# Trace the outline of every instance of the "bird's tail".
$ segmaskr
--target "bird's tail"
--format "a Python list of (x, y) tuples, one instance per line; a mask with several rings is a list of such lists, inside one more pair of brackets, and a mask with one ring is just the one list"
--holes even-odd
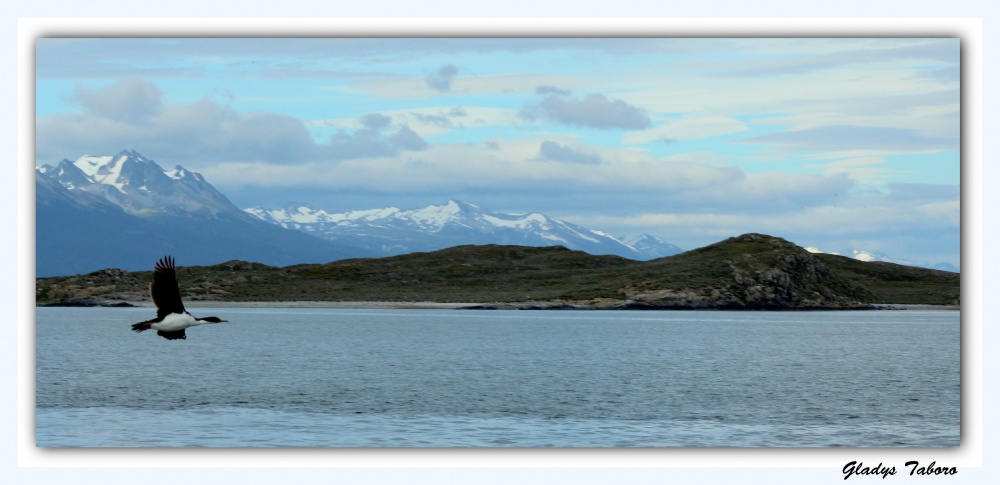
[(140, 332), (151, 329), (151, 322), (149, 321), (145, 321), (147, 322), (143, 322), (137, 323), (132, 325), (132, 330), (136, 332)]

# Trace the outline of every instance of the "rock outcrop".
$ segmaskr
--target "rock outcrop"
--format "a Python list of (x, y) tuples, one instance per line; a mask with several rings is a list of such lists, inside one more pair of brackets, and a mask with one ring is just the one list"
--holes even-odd
[(781, 238), (753, 233), (729, 239), (701, 249), (703, 257), (717, 257), (728, 266), (729, 275), (720, 275), (712, 284), (698, 288), (664, 289), (643, 292), (638, 291), (628, 296), (636, 307), (645, 305), (653, 308), (688, 309), (746, 309), (769, 310), (800, 309), (838, 309), (869, 308), (874, 296), (864, 287), (832, 274), (830, 268), (810, 252)]

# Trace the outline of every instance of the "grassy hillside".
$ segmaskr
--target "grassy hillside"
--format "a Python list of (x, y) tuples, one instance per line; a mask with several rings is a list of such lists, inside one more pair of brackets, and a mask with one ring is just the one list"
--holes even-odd
[[(342, 260), (326, 264), (301, 265), (278, 268), (239, 260), (211, 266), (177, 268), (181, 291), (186, 300), (251, 301), (422, 301), (445, 302), (559, 302), (604, 307), (774, 309), (797, 308), (855, 308), (874, 303), (957, 304), (959, 300), (959, 274), (881, 263), (867, 263), (830, 255), (815, 255), (780, 238), (756, 234), (747, 234), (674, 256), (643, 262), (612, 256), (596, 256), (559, 247), (466, 246), (386, 258)], [(111, 269), (84, 275), (37, 279), (36, 303), (49, 304), (89, 298), (101, 300), (146, 300), (152, 272), (129, 272)]]

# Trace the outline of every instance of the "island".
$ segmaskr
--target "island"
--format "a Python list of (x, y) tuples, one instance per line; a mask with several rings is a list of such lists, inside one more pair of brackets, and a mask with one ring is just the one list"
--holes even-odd
[[(471, 245), (391, 257), (341, 260), (323, 264), (307, 264), (279, 267), (237, 260), (210, 266), (178, 267), (182, 298), (194, 305), (229, 302), (341, 302), (389, 302), (399, 306), (498, 309), (789, 310), (826, 310), (900, 308), (910, 305), (929, 305), (956, 308), (960, 305), (960, 277), (958, 273), (880, 262), (864, 262), (837, 255), (812, 253), (782, 238), (752, 232), (672, 256), (646, 261), (594, 255), (557, 246), (539, 247), (496, 245)], [(153, 272), (106, 269), (87, 274), (36, 279), (36, 305), (118, 305), (149, 301), (148, 286)]]

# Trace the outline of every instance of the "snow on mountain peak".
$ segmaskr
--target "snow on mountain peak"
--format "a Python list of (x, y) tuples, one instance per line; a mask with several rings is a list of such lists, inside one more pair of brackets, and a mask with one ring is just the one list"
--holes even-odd
[(638, 252), (652, 258), (666, 257), (681, 253), (684, 250), (674, 245), (659, 237), (644, 233), (640, 235), (629, 237), (623, 236), (619, 239)]
[(92, 183), (103, 185), (113, 186), (121, 192), (127, 192), (127, 187), (135, 187), (149, 192), (148, 179), (154, 172), (161, 172), (170, 179), (181, 181), (191, 180), (195, 183), (206, 183), (202, 176), (179, 165), (170, 170), (164, 170), (155, 162), (134, 151), (125, 150), (113, 156), (98, 156), (86, 155), (72, 162)]
[(517, 214), (493, 212), (462, 201), (450, 200), (443, 204), (408, 210), (401, 210), (394, 207), (339, 213), (332, 213), (293, 203), (280, 211), (255, 207), (244, 212), (260, 219), (321, 237), (372, 249), (386, 255), (401, 254), (414, 251), (425, 251), (466, 244), (509, 244), (533, 246), (559, 245), (596, 254), (613, 254), (634, 259), (646, 259), (682, 252), (679, 248), (664, 242), (657, 250), (671, 247), (654, 255), (639, 250), (603, 232), (585, 228), (538, 213)]
[(116, 158), (112, 156), (97, 156), (85, 155), (72, 162), (86, 174), (92, 177), (96, 175), (100, 169), (104, 167)]
[(65, 160), (59, 164), (58, 169), (45, 169), (67, 190), (87, 192), (100, 196), (120, 207), (129, 214), (138, 216), (165, 215), (185, 215), (198, 214), (212, 218), (225, 212), (238, 217), (245, 217), (242, 211), (233, 206), (225, 196), (220, 193), (199, 174), (188, 170), (178, 165), (172, 170), (165, 170), (156, 163), (132, 150), (124, 150), (113, 156), (101, 156), (85, 155), (74, 161)]
[(189, 172), (180, 165), (176, 165), (174, 169), (163, 172), (172, 179), (179, 180), (185, 178)]
[(394, 207), (380, 209), (353, 211), (342, 213), (331, 213), (321, 209), (316, 209), (307, 203), (289, 203), (284, 209), (269, 209), (258, 207), (244, 209), (245, 212), (259, 219), (297, 229), (305, 229), (302, 225), (314, 225), (348, 223), (359, 221), (374, 221), (389, 218), (401, 211)]
[(425, 208), (412, 211), (408, 211), (408, 218), (412, 219), (422, 224), (430, 227), (441, 228), (449, 222), (455, 220), (462, 212), (462, 206), (457, 202), (453, 200), (449, 200), (445, 205), (432, 205)]
[(505, 217), (498, 217), (497, 215), (483, 214), (480, 218), (497, 227), (508, 228), (523, 230), (532, 228), (549, 229), (547, 225), (549, 219), (542, 214), (534, 213), (529, 214), (512, 214)]
[(907, 259), (890, 257), (889, 255), (879, 251), (868, 251), (851, 248), (846, 249), (840, 252), (826, 252), (816, 247), (807, 247), (803, 248), (812, 253), (839, 255), (865, 262), (885, 262), (897, 264), (935, 269), (954, 272), (958, 272), (959, 269), (949, 263), (942, 262), (933, 265), (925, 261), (915, 261)]
[[(622, 238), (617, 237), (603, 231), (591, 229), (590, 232), (600, 237), (607, 238), (618, 242), (623, 245), (628, 247), (637, 252), (642, 252), (638, 250), (638, 249), (628, 242), (627, 242)], [(658, 242), (666, 244), (666, 242), (661, 239), (649, 236), (653, 238)], [(644, 234), (643, 236), (647, 236), (649, 235)]]
[(122, 156), (115, 157), (109, 156), (102, 156), (98, 157), (86, 155), (72, 163), (79, 168), (86, 175), (97, 184), (111, 185), (122, 191), (125, 184), (121, 180), (121, 170), (128, 157)]
[(874, 254), (866, 251), (857, 250), (852, 250), (853, 258), (857, 260), (868, 262), (877, 261), (892, 261), (891, 258), (880, 258)]
[(848, 257), (861, 261), (870, 262), (874, 261), (895, 262), (894, 260), (883, 253), (879, 252), (872, 252), (850, 248), (840, 252), (828, 252), (816, 247), (811, 246), (803, 248), (808, 252), (816, 254), (849, 255)]

